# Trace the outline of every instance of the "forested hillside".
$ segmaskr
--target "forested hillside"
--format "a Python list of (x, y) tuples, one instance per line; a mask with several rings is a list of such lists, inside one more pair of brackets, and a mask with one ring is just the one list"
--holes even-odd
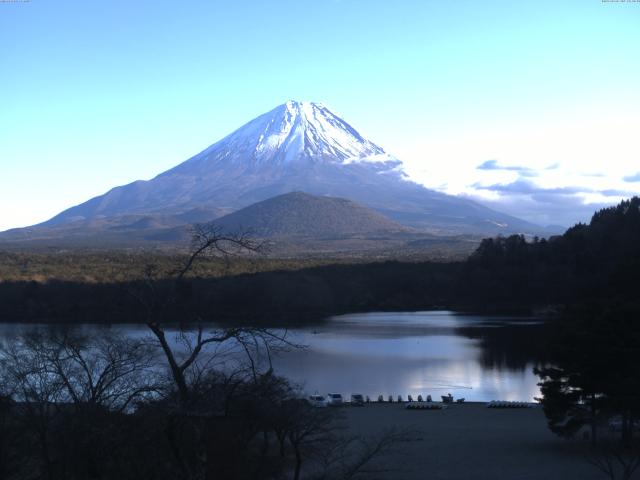
[[(595, 213), (589, 225), (578, 224), (559, 237), (529, 241), (522, 236), (487, 238), (467, 261), (446, 263), (426, 262), (388, 262), (357, 264), (327, 265), (295, 270), (264, 271), (216, 278), (186, 277), (179, 282), (171, 278), (157, 278), (157, 285), (177, 299), (163, 311), (167, 321), (187, 321), (191, 318), (267, 324), (300, 323), (319, 320), (328, 315), (359, 311), (386, 310), (415, 310), (437, 308), (500, 312), (527, 312), (589, 302), (637, 304), (640, 278), (640, 199), (636, 197), (613, 207)], [(145, 281), (138, 280), (107, 283), (93, 283), (64, 281), (0, 283), (0, 319), (7, 321), (112, 322), (135, 322), (145, 313), (134, 293), (143, 290)]]
[[(471, 276), (467, 285), (493, 301), (506, 301), (510, 298), (516, 301), (531, 303), (538, 301), (557, 303), (574, 302), (584, 300), (593, 301), (599, 299), (633, 301), (638, 297), (638, 282), (640, 278), (640, 198), (635, 197), (616, 206), (597, 211), (588, 225), (578, 223), (561, 236), (527, 242), (522, 236), (501, 237), (484, 240), (465, 266), (465, 271)], [(467, 295), (474, 296), (470, 290)]]

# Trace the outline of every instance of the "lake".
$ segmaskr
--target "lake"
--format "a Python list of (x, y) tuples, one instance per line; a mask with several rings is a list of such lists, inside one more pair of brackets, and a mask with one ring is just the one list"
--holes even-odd
[(276, 371), (300, 383), (308, 393), (338, 392), (343, 394), (360, 393), (370, 396), (372, 400), (380, 395), (425, 396), (430, 393), (435, 400), (448, 393), (474, 401), (507, 400), (532, 401), (534, 397), (539, 396), (538, 379), (533, 373), (533, 367), (542, 361), (535, 346), (540, 347), (543, 326), (541, 321), (518, 318), (510, 319), (473, 315), (460, 315), (453, 312), (433, 312), (391, 313), (370, 313), (333, 317), (321, 328), (299, 329), (292, 332), (297, 342), (310, 346), (307, 350), (287, 352), (274, 360)]
[[(321, 393), (338, 392), (348, 397), (352, 392), (367, 395), (373, 400), (379, 395), (423, 396), (430, 394), (435, 400), (448, 393), (472, 401), (509, 400), (530, 401), (540, 393), (532, 367), (544, 361), (540, 354), (544, 343), (544, 323), (536, 319), (459, 314), (448, 311), (398, 313), (369, 313), (337, 316), (329, 319), (321, 326), (291, 329), (286, 332), (290, 341), (307, 346), (303, 349), (294, 349), (277, 354), (273, 360), (275, 372), (287, 377), (300, 386), (306, 393)], [(135, 325), (118, 325), (111, 328), (133, 336), (147, 336), (146, 327)], [(39, 327), (5, 324), (0, 327), (0, 337), (6, 338), (17, 331)], [(84, 325), (83, 330), (99, 329), (104, 327)]]

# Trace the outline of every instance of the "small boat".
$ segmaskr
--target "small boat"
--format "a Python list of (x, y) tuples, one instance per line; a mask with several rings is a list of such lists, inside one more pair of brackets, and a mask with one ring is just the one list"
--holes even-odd
[(497, 401), (493, 400), (487, 404), (487, 408), (533, 408), (534, 404), (528, 402), (514, 401)]
[(432, 402), (430, 403), (426, 402), (418, 403), (408, 403), (406, 406), (407, 409), (412, 410), (442, 410), (447, 408), (447, 405), (440, 403), (436, 403)]

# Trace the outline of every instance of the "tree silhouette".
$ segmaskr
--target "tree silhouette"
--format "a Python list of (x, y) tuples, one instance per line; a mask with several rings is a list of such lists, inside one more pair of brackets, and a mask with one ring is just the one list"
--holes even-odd
[(552, 366), (535, 370), (541, 379), (542, 404), (551, 430), (562, 436), (572, 436), (585, 425), (591, 425), (592, 440), (595, 444), (597, 437), (597, 425), (612, 417), (619, 417), (621, 421), (621, 435), (624, 445), (630, 445), (632, 439), (633, 423), (640, 411), (640, 312), (636, 307), (618, 306), (592, 306), (577, 308), (559, 322), (554, 339), (549, 349)]

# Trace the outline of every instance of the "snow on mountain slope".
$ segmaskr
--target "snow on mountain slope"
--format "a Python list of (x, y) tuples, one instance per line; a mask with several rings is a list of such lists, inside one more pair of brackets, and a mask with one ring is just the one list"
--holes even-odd
[(294, 163), (299, 164), (321, 162), (329, 162), (337, 165), (364, 162), (373, 162), (383, 167), (380, 171), (394, 171), (399, 174), (402, 162), (387, 153), (380, 147), (363, 137), (351, 126), (320, 103), (289, 101), (258, 117), (170, 172), (178, 172), (195, 168), (203, 164), (209, 165), (218, 163), (276, 167)]
[(63, 212), (42, 225), (53, 226), (96, 218), (130, 215), (180, 215), (190, 210), (211, 211), (213, 220), (216, 211), (233, 211), (278, 195), (299, 191), (315, 195), (346, 198), (371, 208), (405, 225), (445, 233), (483, 233), (540, 232), (539, 227), (490, 209), (470, 200), (433, 191), (411, 181), (404, 172), (403, 163), (363, 136), (343, 119), (319, 103), (289, 101), (258, 117), (186, 161), (148, 181), (138, 181), (119, 187)]

